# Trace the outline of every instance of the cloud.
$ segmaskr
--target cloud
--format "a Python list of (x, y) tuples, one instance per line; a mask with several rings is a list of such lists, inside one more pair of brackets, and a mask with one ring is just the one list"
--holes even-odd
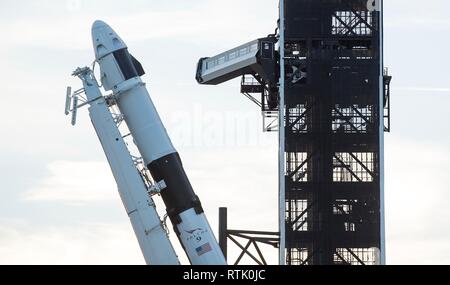
[(57, 226), (36, 227), (26, 221), (14, 222), (2, 220), (0, 223), (0, 264), (5, 265), (30, 265), (37, 264), (50, 265), (54, 264), (59, 265), (94, 264), (144, 264), (144, 260), (142, 256), (136, 239), (130, 225), (122, 224), (82, 224), (75, 226)]
[(450, 230), (443, 221), (448, 220), (450, 213), (447, 205), (450, 198), (448, 172), (450, 168), (450, 151), (444, 146), (434, 143), (420, 143), (398, 139), (388, 139), (386, 146), (386, 199), (387, 245), (387, 256), (389, 264), (434, 264), (450, 262), (450, 246), (442, 246), (450, 241)]
[(415, 239), (417, 240), (406, 240), (399, 242), (397, 242), (388, 248), (387, 259), (394, 262), (388, 262), (389, 264), (412, 265), (450, 265), (450, 244), (448, 240), (442, 241), (436, 241), (431, 239), (425, 240)]
[[(263, 7), (259, 1), (240, 1), (236, 0), (225, 3), (221, 1), (206, 1), (203, 5), (196, 7), (184, 7), (176, 9), (153, 9), (151, 5), (138, 11), (123, 14), (117, 13), (112, 14), (102, 10), (101, 5), (84, 10), (84, 6), (80, 6), (78, 13), (63, 13), (48, 15), (44, 17), (40, 15), (32, 15), (1, 21), (3, 37), (8, 39), (4, 44), (16, 46), (43, 46), (58, 49), (85, 50), (91, 48), (90, 29), (93, 21), (100, 18), (109, 22), (119, 35), (123, 35), (125, 42), (136, 41), (143, 41), (151, 39), (182, 39), (197, 42), (200, 38), (203, 43), (214, 43), (219, 39), (222, 43), (230, 38), (217, 31), (227, 31), (234, 34), (234, 40), (250, 40), (254, 37), (245, 38), (250, 35), (254, 35), (255, 29), (261, 30), (266, 34), (270, 33), (275, 29), (276, 21), (276, 4), (266, 0)], [(261, 19), (267, 19), (267, 23), (261, 27)], [(272, 21), (267, 15), (272, 15)], [(249, 14), (250, 9), (255, 13)], [(256, 13), (256, 8), (261, 13)]]
[(427, 92), (450, 92), (450, 88), (442, 87), (418, 87), (410, 86), (412, 87), (404, 86), (401, 86), (392, 88), (393, 90), (404, 91), (408, 91)]
[(91, 202), (102, 202), (117, 199), (117, 188), (107, 162), (83, 161), (53, 161), (47, 167), (48, 171), (48, 175), (41, 180), (35, 187), (24, 193), (23, 198), (29, 201), (57, 201), (72, 204), (83, 204)]
[[(422, 1), (397, 0), (395, 1), (384, 1), (385, 27), (387, 31), (391, 29), (414, 29), (414, 31), (437, 31), (448, 30), (450, 26), (450, 20), (446, 14), (450, 7), (448, 1), (442, 0), (436, 0), (431, 4), (426, 4)], [(421, 11), (419, 16), (416, 11)], [(424, 5), (426, 5), (426, 9), (424, 9)]]

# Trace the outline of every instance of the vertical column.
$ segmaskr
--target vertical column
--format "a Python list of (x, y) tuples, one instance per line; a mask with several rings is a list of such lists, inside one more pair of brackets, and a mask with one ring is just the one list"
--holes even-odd
[(286, 234), (285, 225), (286, 221), (285, 214), (286, 209), (285, 188), (285, 64), (284, 60), (285, 54), (285, 31), (284, 0), (280, 0), (279, 7), (280, 29), (279, 27), (280, 40), (279, 38), (280, 61), (279, 100), (279, 162), (278, 166), (279, 170), (279, 230), (280, 234), (279, 253), (279, 264), (284, 266), (286, 261), (285, 254), (286, 242), (285, 244)]
[(385, 204), (384, 181), (384, 112), (384, 43), (384, 27), (383, 20), (384, 22), (383, 11), (383, 0), (378, 0), (379, 2), (379, 44), (379, 53), (380, 63), (379, 80), (380, 84), (379, 91), (379, 144), (379, 161), (380, 205), (380, 258), (379, 262), (381, 266), (386, 264), (386, 256), (385, 233)]
[(219, 209), (219, 245), (222, 251), (225, 258), (226, 260), (227, 258), (227, 209), (226, 207), (222, 207), (220, 208)]

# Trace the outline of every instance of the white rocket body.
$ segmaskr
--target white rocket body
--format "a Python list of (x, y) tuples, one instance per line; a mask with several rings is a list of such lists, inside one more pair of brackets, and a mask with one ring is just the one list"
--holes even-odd
[(112, 90), (118, 106), (133, 137), (134, 141), (153, 177), (156, 182), (164, 181), (167, 187), (160, 192), (166, 205), (167, 211), (179, 239), (189, 259), (193, 265), (223, 265), (227, 263), (209, 225), (198, 198), (194, 193), (182, 166), (178, 153), (173, 146), (144, 84), (139, 77), (144, 74), (142, 67), (139, 62), (130, 55), (125, 44), (117, 34), (104, 22), (96, 21), (92, 28), (92, 35), (96, 58), (100, 67), (101, 79), (104, 89), (108, 91)]
[(98, 87), (98, 85), (92, 73), (89, 69), (83, 69), (78, 75), (83, 82), (84, 90), (90, 105), (89, 112), (91, 120), (106, 155), (118, 187), (118, 190), (126, 211), (129, 217), (146, 263), (150, 265), (178, 265), (179, 263), (177, 255), (161, 222), (157, 213), (154, 202), (147, 192), (147, 188), (134, 163), (131, 157), (128, 149), (116, 124), (107, 104)]

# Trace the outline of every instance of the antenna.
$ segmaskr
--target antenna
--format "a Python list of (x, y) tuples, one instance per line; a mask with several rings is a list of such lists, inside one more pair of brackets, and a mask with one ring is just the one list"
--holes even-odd
[(73, 99), (72, 114), (72, 118), (71, 123), (74, 127), (76, 124), (77, 113), (78, 105), (78, 96), (74, 96)]
[(66, 95), (65, 108), (65, 115), (69, 115), (70, 111), (71, 97), (72, 89), (69, 85), (69, 87), (67, 87)]

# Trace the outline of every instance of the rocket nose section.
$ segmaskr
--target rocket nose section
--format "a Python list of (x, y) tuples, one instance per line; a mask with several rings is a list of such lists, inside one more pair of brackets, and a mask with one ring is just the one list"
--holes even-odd
[(108, 27), (109, 27), (106, 23), (100, 20), (96, 20), (93, 24), (92, 27), (92, 31), (103, 28)]
[(127, 48), (126, 44), (123, 41), (111, 27), (107, 24), (100, 20), (98, 20), (93, 23), (92, 28), (92, 38), (95, 55), (97, 60), (115, 51), (122, 49)]

